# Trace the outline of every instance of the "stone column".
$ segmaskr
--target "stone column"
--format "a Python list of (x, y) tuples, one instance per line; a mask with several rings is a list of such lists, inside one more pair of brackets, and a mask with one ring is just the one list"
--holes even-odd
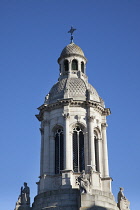
[(50, 175), (56, 174), (55, 173), (55, 140), (53, 135), (51, 136), (50, 137)]
[(88, 118), (89, 122), (89, 140), (90, 154), (91, 152), (90, 157), (90, 162), (91, 160), (90, 164), (92, 165), (92, 170), (95, 171), (95, 152), (94, 137), (94, 131), (93, 133), (94, 129), (94, 125), (93, 121), (94, 123), (94, 118), (95, 117), (91, 116)]
[(64, 170), (71, 170), (70, 157), (71, 159), (71, 145), (69, 139), (69, 117), (70, 119), (69, 113), (65, 113), (64, 115), (63, 113), (64, 120), (65, 118), (64, 129)]
[(69, 136), (69, 141), (70, 149), (69, 147), (70, 151), (70, 159), (69, 157), (70, 165), (70, 169), (73, 170), (73, 157), (72, 159), (73, 155), (73, 133), (74, 132), (70, 131)]
[(40, 177), (43, 173), (43, 160), (44, 156), (43, 158), (44, 154), (44, 128), (40, 128), (41, 136), (41, 145), (40, 158)]
[(99, 171), (102, 175), (102, 139), (98, 139), (98, 155), (99, 167)]
[(43, 122), (44, 128), (44, 151), (43, 166), (43, 173), (44, 173), (48, 174), (49, 172), (49, 141), (50, 143), (49, 138), (49, 121), (48, 120), (44, 120)]
[(108, 161), (108, 156), (107, 141), (106, 130), (107, 124), (106, 123), (102, 123), (102, 132), (103, 146), (103, 156), (104, 164), (103, 162), (104, 168), (104, 176), (107, 177), (109, 176)]

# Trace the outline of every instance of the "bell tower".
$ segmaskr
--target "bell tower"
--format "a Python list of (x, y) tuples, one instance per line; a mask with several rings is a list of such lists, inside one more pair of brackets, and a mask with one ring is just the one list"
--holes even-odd
[(105, 108), (104, 102), (95, 89), (88, 81), (88, 78), (86, 74), (86, 66), (87, 60), (82, 49), (73, 42), (73, 32), (77, 29), (71, 28), (69, 32), (71, 35), (71, 42), (62, 51), (58, 60), (60, 73), (57, 84), (56, 82), (46, 96), (43, 104), (38, 109), (40, 113), (36, 116), (40, 123), (41, 142), (40, 161), (40, 173), (39, 180), (37, 183), (39, 189), (30, 208), (30, 189), (25, 181), (23, 188), (22, 186), (16, 205), (15, 210), (44, 210), (48, 209), (63, 210), (129, 210), (129, 206), (130, 203), (123, 194), (123, 189), (121, 186), (118, 196), (118, 203), (116, 203), (111, 189), (111, 185), (112, 179), (109, 175), (108, 159), (107, 138), (106, 132), (107, 128), (107, 124), (106, 117), (111, 113), (109, 108)]
[(111, 183), (112, 179), (109, 175), (108, 162), (107, 139), (106, 131), (107, 127), (106, 116), (110, 115), (110, 109), (105, 107), (104, 102), (98, 94), (94, 87), (88, 82), (88, 78), (86, 74), (86, 66), (87, 60), (82, 49), (73, 42), (73, 33), (76, 29), (72, 28), (69, 32), (71, 35), (71, 42), (62, 51), (58, 60), (60, 73), (58, 81), (51, 89), (49, 93), (46, 95), (44, 103), (38, 109), (40, 114), (36, 115), (41, 124), (40, 130), (41, 134), (40, 176), (38, 184), (38, 193), (34, 200), (32, 208), (34, 210), (49, 209), (53, 208), (58, 209), (70, 209), (74, 210), (81, 209), (88, 209), (100, 207), (107, 209), (118, 210), (118, 208), (111, 190)]

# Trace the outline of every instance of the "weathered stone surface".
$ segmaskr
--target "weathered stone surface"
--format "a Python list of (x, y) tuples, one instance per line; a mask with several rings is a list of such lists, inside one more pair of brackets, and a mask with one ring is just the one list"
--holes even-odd
[[(45, 210), (49, 209), (62, 210), (82, 210), (86, 209), (101, 210), (124, 210), (124, 206), (128, 206), (128, 200), (121, 195), (121, 197), (118, 202), (118, 208), (111, 190), (111, 185), (112, 179), (109, 175), (108, 159), (107, 138), (106, 132), (107, 126), (106, 116), (110, 115), (110, 109), (105, 107), (104, 103), (93, 86), (88, 83), (88, 78), (86, 74), (86, 66), (87, 60), (81, 48), (73, 43), (72, 43), (64, 48), (58, 60), (60, 67), (60, 73), (58, 81), (51, 89), (48, 95), (46, 95), (44, 104), (38, 108), (39, 114), (35, 116), (41, 123), (41, 151), (40, 172), (39, 181), (37, 182), (38, 188), (38, 192), (32, 205), (31, 210)], [(16, 210), (29, 210), (27, 209), (22, 209), (21, 203), (28, 204), (29, 206), (29, 197), (24, 195), (24, 191), (23, 189), (16, 206)], [(23, 195), (26, 202), (22, 202), (19, 200), (23, 200)], [(81, 174), (82, 170), (85, 172)]]

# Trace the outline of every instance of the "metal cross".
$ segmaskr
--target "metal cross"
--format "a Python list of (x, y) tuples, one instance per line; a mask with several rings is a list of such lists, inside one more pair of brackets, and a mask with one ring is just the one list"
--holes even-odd
[(71, 42), (72, 44), (74, 37), (73, 39), (73, 34), (76, 29), (71, 26), (71, 29), (67, 32), (71, 34)]

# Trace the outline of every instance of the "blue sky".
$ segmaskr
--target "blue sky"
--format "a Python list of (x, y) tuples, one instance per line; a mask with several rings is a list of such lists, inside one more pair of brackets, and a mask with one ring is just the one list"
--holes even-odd
[(36, 194), (36, 184), (39, 174), (40, 140), (39, 123), (35, 117), (38, 112), (36, 108), (43, 104), (45, 95), (48, 93), (53, 84), (57, 82), (59, 71), (57, 60), (62, 50), (70, 41), (70, 36), (67, 32), (72, 25), (77, 29), (74, 36), (74, 42), (82, 48), (88, 60), (87, 69), (87, 74), (89, 78), (89, 82), (95, 87), (99, 94), (105, 101), (106, 107), (111, 109), (112, 113), (108, 118), (108, 139), (109, 161), (110, 175), (113, 179), (112, 186), (113, 192), (116, 198), (119, 187), (124, 187), (124, 193), (131, 203), (131, 210), (139, 210), (140, 203), (139, 199), (140, 179), (140, 154), (139, 150), (140, 146), (140, 122), (139, 124), (140, 90), (140, 0), (73, 0), (69, 1), (65, 0), (0, 0), (0, 104), (0, 123), (1, 127), (0, 138), (1, 142), (0, 153), (0, 178), (1, 182), (0, 193), (0, 210), (13, 210), (19, 194), (21, 186), (25, 180), (31, 188), (31, 202)]

